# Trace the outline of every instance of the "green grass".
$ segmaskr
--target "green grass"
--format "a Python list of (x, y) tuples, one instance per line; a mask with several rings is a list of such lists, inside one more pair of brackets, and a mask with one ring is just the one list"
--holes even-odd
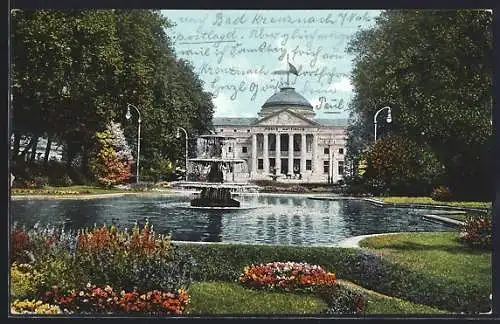
[(449, 312), (428, 306), (414, 303), (394, 297), (390, 297), (371, 290), (366, 289), (351, 282), (342, 280), (337, 280), (340, 284), (345, 286), (352, 290), (358, 291), (364, 295), (367, 301), (366, 307), (362, 313), (366, 315), (375, 314), (445, 314)]
[(64, 195), (93, 194), (104, 194), (115, 193), (138, 192), (143, 192), (141, 191), (133, 190), (129, 190), (114, 188), (105, 188), (97, 186), (85, 185), (73, 185), (75, 186), (59, 187), (51, 186), (47, 186), (43, 188), (23, 189), (14, 188), (10, 191), (12, 195)]
[[(195, 282), (189, 288), (190, 302), (186, 310), (186, 315), (297, 315), (324, 314), (328, 306), (323, 300), (312, 295), (258, 291), (245, 288), (236, 283), (220, 282)], [(361, 315), (380, 314), (443, 314), (447, 312), (427, 306), (413, 303), (396, 298), (385, 296), (373, 291), (368, 290), (349, 282), (340, 280), (342, 284), (361, 292), (367, 300), (366, 308)]]
[(190, 295), (190, 303), (186, 310), (186, 314), (191, 315), (243, 315), (247, 314), (264, 315), (292, 315), (319, 314), (327, 310), (327, 304), (320, 298), (310, 295), (301, 295), (290, 293), (269, 292), (259, 291), (248, 289), (241, 286), (236, 283), (220, 282), (198, 282), (190, 285), (189, 293)]
[(440, 233), (406, 233), (391, 235), (378, 236), (365, 239), (360, 242), (360, 246), (375, 249), (389, 260), (403, 265), (411, 270), (434, 276), (445, 277), (450, 280), (459, 283), (471, 283), (477, 286), (486, 289), (491, 289), (492, 282), (491, 251), (473, 249), (466, 247), (458, 241), (456, 232), (442, 232)]
[(379, 197), (379, 199), (386, 203), (393, 203), (397, 204), (401, 203), (406, 204), (429, 204), (444, 205), (456, 207), (481, 208), (491, 208), (491, 202), (486, 202), (464, 201), (456, 201), (446, 202), (436, 201), (429, 197)]

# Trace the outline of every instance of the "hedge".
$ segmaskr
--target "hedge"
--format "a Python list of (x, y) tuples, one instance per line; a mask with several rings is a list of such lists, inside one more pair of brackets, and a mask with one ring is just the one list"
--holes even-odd
[(410, 270), (401, 265), (392, 263), (376, 255), (372, 252), (358, 249), (323, 247), (309, 247), (219, 244), (179, 244), (179, 249), (186, 251), (194, 260), (194, 267), (192, 271), (193, 281), (224, 281), (235, 282), (246, 265), (283, 261), (305, 262), (324, 266), (327, 270), (335, 273), (337, 278), (351, 281), (361, 286), (389, 296), (401, 298), (415, 303), (422, 304), (457, 313), (463, 312), (467, 313), (484, 312), (489, 310), (489, 296), (491, 292), (487, 285), (480, 287), (471, 284), (454, 282), (443, 276), (430, 276)]

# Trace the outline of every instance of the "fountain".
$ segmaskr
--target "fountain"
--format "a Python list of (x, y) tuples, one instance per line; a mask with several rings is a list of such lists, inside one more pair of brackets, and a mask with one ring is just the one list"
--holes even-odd
[[(234, 192), (241, 192), (256, 191), (260, 187), (246, 183), (234, 182), (234, 175), (237, 167), (245, 165), (246, 161), (236, 157), (235, 146), (236, 138), (232, 137), (217, 135), (203, 135), (198, 138), (197, 147), (197, 157), (189, 159), (193, 167), (193, 172), (191, 172), (191, 176), (195, 181), (176, 182), (173, 186), (185, 189), (190, 189), (201, 190), (197, 198), (192, 199), (190, 205), (194, 208), (202, 208), (213, 209), (222, 208), (227, 209), (236, 208), (240, 208), (240, 202), (232, 197)], [(232, 176), (232, 181), (228, 180), (230, 173)]]

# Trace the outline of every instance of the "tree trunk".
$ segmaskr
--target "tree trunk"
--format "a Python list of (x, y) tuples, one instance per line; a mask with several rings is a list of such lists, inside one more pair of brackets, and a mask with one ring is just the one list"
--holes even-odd
[(15, 159), (19, 153), (20, 147), (20, 140), (21, 136), (20, 136), (19, 132), (14, 132), (14, 143), (12, 155)]
[(44, 160), (44, 164), (47, 165), (48, 163), (50, 152), (51, 148), (52, 140), (50, 136), (48, 136), (47, 141), (47, 143), (45, 151)]
[(34, 138), (34, 143), (32, 149), (30, 158), (30, 162), (33, 162), (36, 158), (37, 145), (38, 145), (39, 138), (40, 137), (36, 136)]

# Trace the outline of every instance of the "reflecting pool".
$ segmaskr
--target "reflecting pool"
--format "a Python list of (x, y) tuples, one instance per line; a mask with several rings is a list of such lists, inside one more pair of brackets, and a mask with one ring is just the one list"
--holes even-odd
[(330, 201), (309, 199), (305, 196), (274, 195), (270, 194), (242, 195), (237, 198), (243, 207), (256, 207), (242, 210), (198, 210), (189, 208), (189, 197), (180, 195), (136, 196), (130, 195), (119, 197), (96, 199), (74, 200), (63, 199), (55, 200), (11, 200), (10, 220), (21, 225), (32, 226), (38, 221), (42, 224), (64, 225), (74, 229), (114, 223), (121, 228), (131, 228), (136, 221), (142, 225), (147, 218), (154, 226), (154, 230), (159, 233), (172, 233), (172, 240), (190, 241), (258, 243), (265, 244), (315, 245), (329, 245), (338, 243), (348, 237), (375, 233), (427, 231), (449, 231), (454, 229), (443, 225), (422, 220), (421, 216), (432, 212), (432, 210), (380, 207), (361, 200), (340, 200)]

